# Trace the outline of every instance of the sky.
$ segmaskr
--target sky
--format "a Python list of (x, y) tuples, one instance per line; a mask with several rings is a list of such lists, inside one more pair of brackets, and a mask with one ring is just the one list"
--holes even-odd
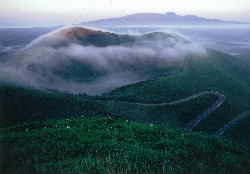
[(223, 20), (250, 22), (250, 0), (187, 0), (114, 0), (0, 0), (0, 27), (27, 27), (44, 26), (65, 25), (76, 24), (82, 22), (111, 17), (118, 17), (136, 13), (159, 13), (174, 12), (180, 15), (196, 15), (201, 17), (222, 19)]

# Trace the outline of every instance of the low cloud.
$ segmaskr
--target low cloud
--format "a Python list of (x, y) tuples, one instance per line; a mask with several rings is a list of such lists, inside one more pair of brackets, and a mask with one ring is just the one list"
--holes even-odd
[(0, 54), (3, 53), (7, 53), (14, 52), (21, 49), (23, 47), (21, 45), (9, 46), (5, 47), (0, 45)]
[(0, 78), (3, 81), (10, 81), (33, 87), (40, 89), (51, 89), (63, 92), (76, 93), (86, 93), (90, 95), (95, 95), (107, 92), (118, 87), (148, 79), (160, 74), (168, 73), (171, 69), (182, 66), (183, 60), (186, 56), (194, 54), (200, 56), (206, 55), (206, 51), (202, 46), (182, 38), (165, 33), (155, 33), (152, 34), (136, 36), (136, 41), (130, 44), (111, 45), (103, 47), (99, 47), (91, 45), (83, 45), (80, 43), (71, 43), (55, 48), (45, 44), (41, 46), (32, 48), (32, 47), (26, 49), (15, 53), (12, 58), (5, 62), (0, 64), (1, 73)]

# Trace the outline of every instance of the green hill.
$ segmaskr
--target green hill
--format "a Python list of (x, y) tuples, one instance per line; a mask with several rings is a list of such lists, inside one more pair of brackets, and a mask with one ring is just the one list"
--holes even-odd
[(69, 94), (53, 92), (43, 91), (32, 88), (29, 88), (20, 86), (16, 86), (12, 84), (0, 84), (0, 104), (1, 108), (0, 113), (1, 117), (0, 123), (1, 127), (11, 126), (20, 122), (27, 122), (43, 120), (52, 119), (68, 118), (78, 116), (78, 117), (82, 116), (93, 115), (97, 114), (103, 110), (103, 106), (95, 102), (94, 104), (86, 95), (77, 95), (79, 96)]
[(250, 142), (250, 134), (249, 136), (250, 128), (250, 116), (248, 116), (248, 117), (241, 120), (235, 125), (228, 130), (222, 137), (227, 139), (229, 140), (233, 140), (237, 142), (242, 142), (240, 143), (245, 144), (249, 146)]
[[(151, 123), (164, 123), (172, 127), (183, 127), (192, 119), (215, 101), (216, 97), (214, 96), (203, 96), (185, 103), (174, 106), (168, 106), (148, 107), (125, 104), (114, 102), (108, 102), (99, 100), (99, 97), (92, 97), (85, 95), (75, 95), (62, 93), (43, 91), (25, 87), (18, 86), (14, 86), (10, 84), (0, 84), (1, 112), (1, 126), (4, 127), (13, 125), (20, 122), (27, 122), (59, 118), (63, 118), (92, 116), (101, 113), (111, 113), (115, 115), (118, 115), (130, 120)], [(182, 118), (184, 114), (186, 118)]]
[[(196, 45), (182, 37), (177, 35), (160, 32), (149, 33), (140, 36), (128, 35), (123, 35), (107, 32), (92, 30), (80, 27), (70, 27), (57, 30), (40, 37), (36, 40), (20, 51), (10, 54), (0, 62), (0, 81), (15, 83), (38, 89), (51, 90), (76, 94), (82, 93), (86, 93), (90, 95), (99, 95), (121, 86), (141, 81), (148, 80), (159, 75), (177, 73), (183, 70), (183, 66), (182, 61), (187, 54), (204, 54), (205, 49)], [(192, 50), (193, 46), (197, 51)]]
[(186, 132), (180, 129), (171, 129), (164, 126), (151, 124), (145, 124), (127, 121), (118, 117), (100, 116), (85, 119), (82, 118), (76, 119), (51, 120), (43, 122), (35, 122), (27, 124), (18, 124), (12, 127), (4, 128), (0, 129), (1, 169), (0, 173), (101, 173), (204, 173), (248, 173), (250, 169), (249, 150), (243, 146), (210, 136), (198, 133)]
[(213, 50), (209, 50), (209, 54), (206, 58), (196, 57), (189, 57), (186, 61), (186, 69), (181, 73), (168, 76), (164, 76), (145, 82), (119, 88), (107, 94), (103, 95), (103, 98), (129, 101), (152, 102), (169, 102), (178, 99), (203, 91), (215, 91), (225, 95), (226, 100), (223, 104), (204, 120), (195, 127), (195, 130), (209, 133), (213, 133), (233, 118), (242, 113), (250, 109), (250, 70), (249, 66), (239, 59)]

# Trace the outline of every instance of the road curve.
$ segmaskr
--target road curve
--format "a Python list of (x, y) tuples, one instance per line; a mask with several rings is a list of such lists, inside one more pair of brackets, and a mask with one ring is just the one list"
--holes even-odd
[(141, 106), (170, 106), (186, 102), (192, 100), (201, 96), (210, 94), (211, 95), (215, 95), (219, 97), (219, 99), (212, 105), (200, 114), (197, 117), (187, 124), (185, 130), (192, 130), (192, 128), (208, 115), (217, 108), (224, 102), (225, 98), (225, 96), (217, 92), (209, 91), (205, 91), (187, 97), (182, 99), (177, 100), (172, 102), (166, 102), (157, 104), (153, 103), (141, 103), (125, 102), (110, 100), (95, 100), (98, 101), (114, 102), (124, 104), (138, 105)]
[(242, 119), (247, 118), (245, 117), (250, 116), (250, 110), (248, 111), (247, 111), (239, 115), (229, 122), (223, 127), (217, 131), (214, 135), (214, 136), (219, 137), (225, 132), (239, 121)]
[(188, 123), (185, 129), (185, 130), (189, 131), (192, 130), (195, 125), (196, 125), (208, 115), (217, 108), (224, 102), (225, 98), (225, 96), (217, 92), (208, 92), (211, 94), (218, 96), (219, 98), (216, 102), (205, 110), (194, 119)]

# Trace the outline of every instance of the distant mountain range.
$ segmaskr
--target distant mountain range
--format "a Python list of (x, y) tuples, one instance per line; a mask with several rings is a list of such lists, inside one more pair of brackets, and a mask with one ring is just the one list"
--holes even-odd
[(203, 25), (224, 24), (246, 24), (248, 23), (233, 21), (226, 21), (215, 19), (209, 19), (200, 17), (193, 15), (186, 15), (184, 16), (178, 15), (173, 12), (168, 12), (164, 14), (154, 13), (143, 13), (133, 14), (121, 17), (115, 18), (111, 18), (103, 19), (80, 23), (80, 25), (91, 26), (101, 26), (120, 25)]

